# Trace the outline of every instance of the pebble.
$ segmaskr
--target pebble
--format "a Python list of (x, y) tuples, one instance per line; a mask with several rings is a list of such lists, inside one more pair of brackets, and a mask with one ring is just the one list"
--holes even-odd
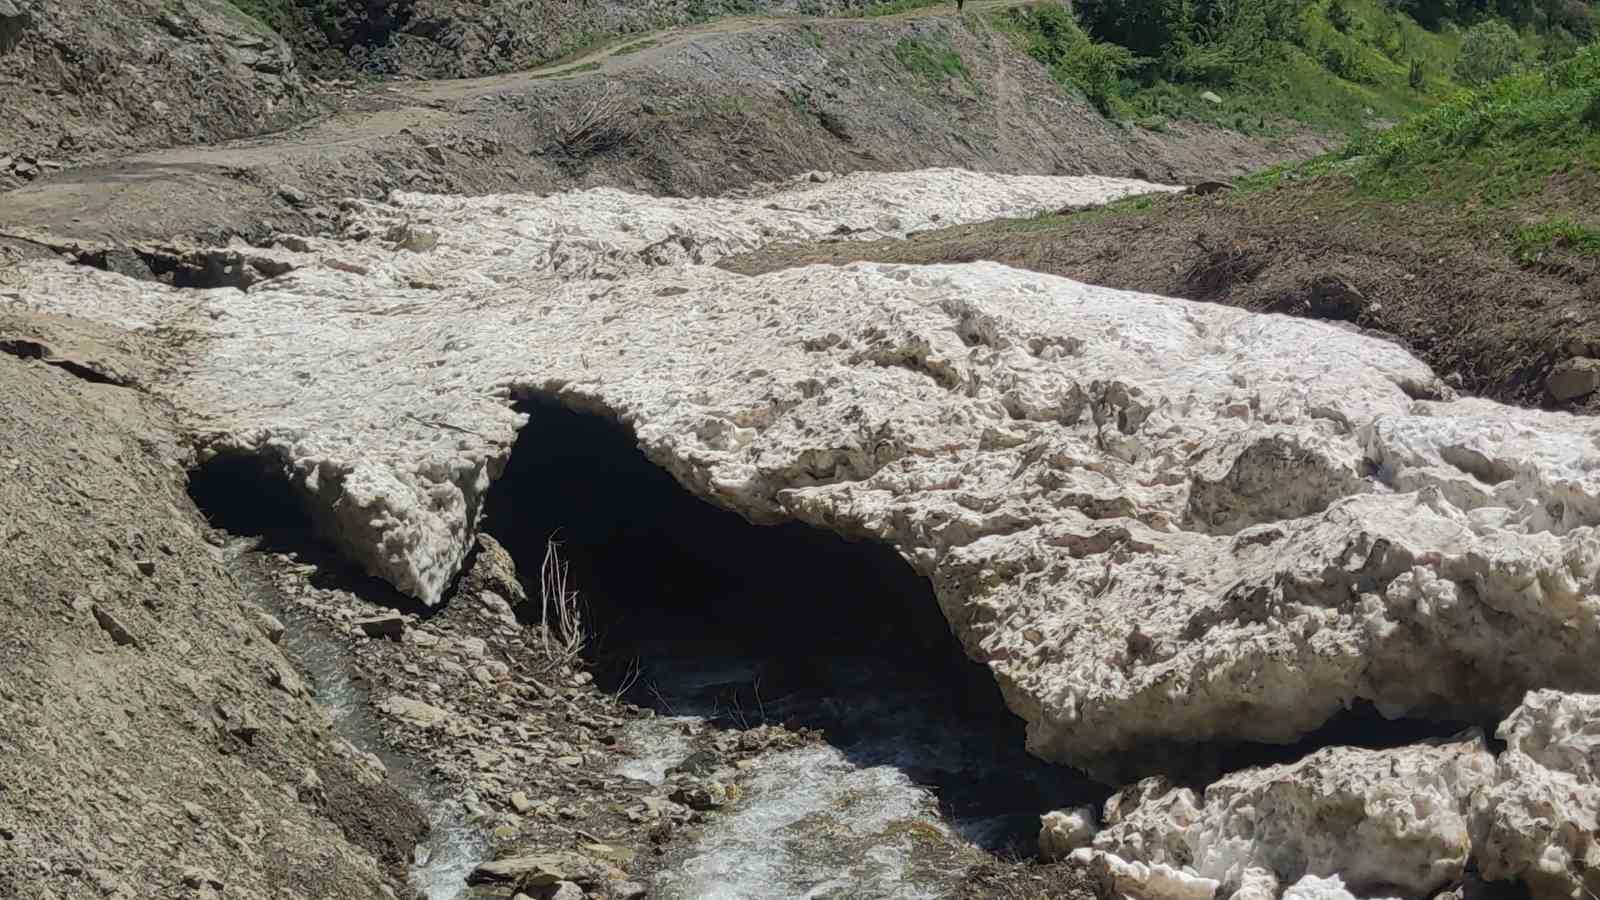
[(524, 791), (514, 791), (509, 798), (510, 805), (517, 813), (522, 814), (527, 813), (532, 807), (532, 803)]

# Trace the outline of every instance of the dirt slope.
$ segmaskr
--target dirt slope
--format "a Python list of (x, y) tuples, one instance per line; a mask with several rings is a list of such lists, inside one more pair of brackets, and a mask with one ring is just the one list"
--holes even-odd
[[(1000, 222), (927, 233), (898, 244), (839, 244), (766, 250), (723, 264), (747, 274), (812, 263), (844, 264), (859, 260), (929, 263), (989, 260), (1108, 286), (1351, 323), (1399, 339), (1460, 389), (1509, 403), (1591, 410), (1600, 409), (1594, 394), (1573, 404), (1546, 391), (1547, 378), (1558, 363), (1600, 347), (1600, 277), (1592, 261), (1543, 266), (1521, 265), (1506, 252), (1499, 234), (1480, 223), (1429, 207), (1346, 202), (1336, 178), (1236, 198), (1183, 196), (1101, 212), (1023, 222)], [(1507, 219), (1537, 215), (1543, 201), (1536, 193), (1505, 212)], [(1573, 174), (1563, 190), (1586, 190), (1598, 182)]]
[(0, 4), (0, 157), (0, 190), (26, 183), (80, 159), (103, 158), (152, 146), (212, 142), (283, 127), (312, 113), (314, 104), (287, 45), (275, 34), (224, 0), (75, 0), (69, 3), (10, 0)]
[[(349, 99), (347, 111), (291, 132), (225, 145), (157, 151), (63, 173), (0, 196), (0, 233), (42, 233), (82, 241), (151, 241), (182, 234), (217, 240), (238, 234), (260, 241), (276, 230), (313, 231), (335, 227), (340, 197), (377, 197), (392, 189), (466, 193), (608, 185), (664, 194), (707, 195), (810, 170), (904, 169), (940, 165), (1025, 173), (1140, 175), (1160, 181), (1187, 181), (1250, 169), (1321, 146), (1314, 140), (1271, 146), (1203, 128), (1160, 136), (1117, 128), (1051, 80), (1038, 64), (978, 18), (941, 15), (715, 28), (638, 52), (609, 56), (603, 70), (555, 76), (538, 72), (465, 81), (401, 83)], [(929, 73), (901, 61), (908, 47), (952, 54), (961, 62), (956, 73)]]
[(385, 898), (385, 883), (398, 887), (420, 821), (413, 806), (371, 779), (310, 705), (303, 684), (269, 638), (260, 613), (221, 568), (183, 489), (182, 457), (162, 410), (135, 387), (162, 355), (131, 336), (63, 318), (0, 314), (0, 576), (0, 898), (314, 898)]

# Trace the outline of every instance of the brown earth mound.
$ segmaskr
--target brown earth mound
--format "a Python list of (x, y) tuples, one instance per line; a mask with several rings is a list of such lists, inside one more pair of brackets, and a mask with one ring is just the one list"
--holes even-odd
[[(723, 262), (724, 267), (749, 274), (814, 263), (843, 264), (863, 260), (925, 264), (989, 260), (1100, 285), (1348, 323), (1399, 340), (1460, 389), (1510, 403), (1600, 410), (1596, 395), (1556, 383), (1554, 395), (1546, 387), (1552, 371), (1567, 358), (1600, 355), (1600, 269), (1593, 260), (1569, 259), (1533, 267), (1515, 262), (1495, 225), (1451, 211), (1375, 203), (1337, 204), (1338, 185), (1321, 181), (1236, 197), (1226, 191), (1141, 202), (1111, 211), (978, 225), (927, 233), (904, 242), (773, 248)], [(1536, 215), (1537, 197), (1499, 215), (1505, 222)]]

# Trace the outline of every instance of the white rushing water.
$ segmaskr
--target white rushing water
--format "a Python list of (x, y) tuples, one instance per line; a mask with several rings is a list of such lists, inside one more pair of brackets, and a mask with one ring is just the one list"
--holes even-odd
[(939, 865), (960, 856), (960, 849), (940, 822), (935, 797), (889, 765), (860, 766), (835, 747), (820, 743), (767, 757), (742, 786), (746, 793), (729, 813), (712, 822), (685, 860), (657, 878), (660, 896), (674, 900), (750, 900), (767, 897), (894, 897), (916, 900), (944, 896), (962, 870)]
[[(703, 822), (670, 856), (655, 880), (655, 896), (676, 900), (767, 900), (773, 898), (937, 898), (953, 895), (983, 848), (1002, 849), (1022, 825), (1031, 840), (1042, 797), (1065, 797), (1082, 786), (1070, 772), (1031, 760), (1021, 751), (1021, 721), (1005, 715), (968, 717), (934, 669), (908, 671), (903, 659), (816, 656), (819, 681), (730, 710), (726, 686), (761, 684), (763, 661), (734, 646), (719, 649), (702, 644), (675, 649), (667, 638), (641, 649), (652, 698), (680, 713), (636, 721), (623, 736), (620, 774), (660, 786), (695, 748), (694, 731), (711, 736), (768, 721), (803, 723), (821, 729), (826, 739), (757, 755), (750, 770), (722, 776), (737, 788), (738, 798)], [(998, 710), (998, 694), (988, 700)]]

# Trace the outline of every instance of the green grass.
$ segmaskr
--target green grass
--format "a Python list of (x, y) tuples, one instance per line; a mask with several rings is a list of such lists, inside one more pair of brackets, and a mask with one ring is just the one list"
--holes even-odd
[(1525, 264), (1537, 264), (1552, 256), (1563, 253), (1581, 256), (1600, 258), (1600, 229), (1592, 228), (1577, 222), (1567, 216), (1559, 216), (1544, 222), (1522, 226), (1513, 235), (1513, 257)]
[[(1266, 41), (1265, 52), (1244, 55), (1219, 44), (1211, 56), (1225, 61), (1202, 76), (1184, 80), (1172, 75), (1184, 69), (1172, 60), (1130, 59), (1120, 73), (1107, 70), (1119, 48), (1095, 40), (1077, 26), (1050, 20), (1059, 14), (1050, 8), (998, 12), (994, 22), (1050, 68), (1057, 80), (1079, 91), (1111, 118), (1160, 131), (1170, 121), (1199, 121), (1242, 132), (1270, 135), (1305, 127), (1354, 137), (1427, 109), (1455, 93), (1451, 74), (1460, 38), (1455, 32), (1430, 32), (1376, 0), (1316, 0), (1303, 8), (1293, 28), (1293, 40)], [(1339, 29), (1330, 20), (1330, 2), (1342, 8)], [(1222, 104), (1201, 99), (1208, 90), (1222, 98)], [(1421, 74), (1420, 83), (1413, 83), (1413, 64)]]
[(648, 38), (621, 46), (611, 53), (611, 56), (618, 57), (637, 53), (658, 45), (658, 40)]
[(1505, 78), (1476, 91), (1466, 91), (1391, 130), (1352, 145), (1340, 156), (1359, 159), (1356, 184), (1362, 194), (1398, 201), (1422, 198), (1500, 207), (1521, 200), (1555, 175), (1580, 177), (1600, 171), (1600, 44), (1592, 44), (1570, 59), (1545, 70), (1535, 70)]
[(859, 15), (863, 17), (877, 17), (890, 16), (938, 5), (950, 4), (953, 0), (886, 0), (863, 9)]
[(940, 83), (958, 77), (970, 80), (970, 76), (960, 55), (949, 45), (907, 38), (898, 42), (893, 51), (895, 58), (909, 70), (932, 82)]
[(600, 61), (590, 61), (582, 64), (554, 71), (541, 72), (528, 76), (532, 79), (546, 79), (586, 73), (596, 71), (603, 67)]
[(1251, 202), (1251, 195), (1301, 182), (1311, 189), (1301, 193), (1303, 214), (1345, 221), (1427, 223), (1443, 243), (1467, 238), (1502, 242), (1510, 256), (1523, 264), (1538, 264), (1565, 257), (1600, 258), (1600, 173), (1600, 44), (1592, 44), (1564, 63), (1507, 77), (1477, 90), (1464, 90), (1391, 130), (1355, 141), (1340, 152), (1299, 164), (1278, 167), (1237, 182), (1233, 202)]

